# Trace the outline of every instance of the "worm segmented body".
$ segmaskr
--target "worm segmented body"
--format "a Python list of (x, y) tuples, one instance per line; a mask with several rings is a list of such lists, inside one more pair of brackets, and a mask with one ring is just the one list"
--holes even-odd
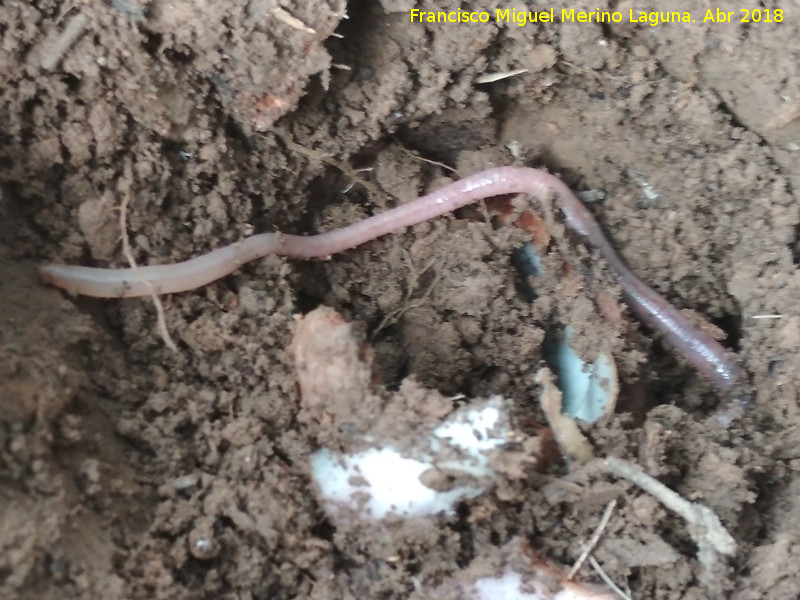
[(497, 167), (475, 174), (405, 204), (342, 228), (312, 236), (300, 236), (277, 233), (260, 234), (189, 260), (175, 264), (138, 267), (138, 274), (131, 269), (106, 269), (52, 264), (41, 267), (40, 272), (46, 281), (76, 294), (100, 297), (135, 297), (151, 295), (151, 287), (158, 294), (174, 293), (198, 288), (229, 274), (245, 263), (272, 254), (301, 259), (326, 257), (355, 247), (391, 232), (435, 218), (478, 200), (505, 194), (525, 193), (543, 202), (553, 198), (564, 215), (567, 226), (578, 234), (605, 259), (623, 290), (624, 299), (639, 319), (659, 332), (701, 372), (723, 391), (729, 391), (746, 380), (743, 371), (722, 345), (692, 323), (665, 299), (635, 276), (614, 250), (591, 213), (560, 179), (543, 171), (521, 167)]

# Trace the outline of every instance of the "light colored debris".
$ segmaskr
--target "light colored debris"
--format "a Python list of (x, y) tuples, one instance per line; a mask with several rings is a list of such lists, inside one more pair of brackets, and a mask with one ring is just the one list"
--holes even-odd
[(613, 413), (618, 395), (618, 377), (614, 357), (606, 352), (600, 352), (592, 363), (582, 360), (569, 344), (573, 331), (568, 325), (559, 335), (555, 347), (553, 361), (558, 372), (560, 388), (563, 395), (563, 412), (571, 417), (589, 423), (594, 423), (604, 416)]
[(592, 537), (585, 546), (581, 554), (567, 575), (567, 580), (572, 580), (596, 546), (612, 515), (617, 502), (614, 498), (606, 507), (599, 523)]
[(477, 559), (468, 567), (459, 571), (432, 588), (422, 588), (411, 596), (412, 600), (501, 600), (615, 600), (614, 594), (597, 586), (585, 585), (568, 579), (560, 567), (542, 559), (529, 549), (524, 541), (516, 539), (484, 556)]
[(593, 203), (602, 201), (606, 199), (606, 194), (603, 190), (595, 189), (592, 189), (577, 193), (577, 194), (583, 203)]
[(706, 574), (713, 577), (720, 562), (720, 555), (730, 556), (736, 552), (737, 546), (735, 541), (712, 510), (703, 505), (688, 501), (643, 471), (639, 467), (615, 457), (607, 457), (602, 464), (606, 471), (630, 481), (657, 499), (668, 508), (682, 516), (688, 523), (688, 532), (698, 546), (698, 560), (706, 569)]
[(362, 520), (380, 520), (391, 516), (405, 518), (419, 517), (454, 512), (457, 502), (480, 495), (497, 475), (490, 464), (490, 455), (508, 445), (512, 431), (509, 414), (511, 403), (497, 396), (484, 401), (475, 401), (455, 412), (432, 431), (420, 430), (413, 448), (403, 451), (399, 442), (366, 436), (363, 441), (373, 447), (361, 452), (341, 454), (322, 447), (311, 457), (311, 471), (321, 502), (334, 520), (340, 517), (342, 508), (347, 513), (355, 511)]
[[(134, 258), (127, 230), (127, 214), (130, 197), (130, 188), (126, 185), (122, 191), (122, 199), (119, 211), (119, 224), (121, 235), (123, 253), (137, 279), (145, 283), (149, 290), (151, 298), (157, 312), (157, 327), (164, 343), (173, 352), (178, 352), (177, 346), (171, 336), (167, 325), (165, 313), (161, 299), (155, 291), (153, 284), (142, 275)], [(133, 181), (131, 162), (126, 162), (125, 169), (126, 182)]]
[(492, 83), (507, 78), (516, 76), (522, 74), (527, 73), (529, 69), (523, 68), (519, 69), (492, 73), (487, 73), (477, 77), (474, 81), (475, 84), (483, 84)]
[(293, 16), (285, 10), (279, 7), (278, 7), (273, 10), (273, 15), (279, 20), (292, 28), (312, 34), (316, 34), (317, 32), (314, 28), (309, 27), (300, 20)]
[(135, 22), (140, 22), (144, 20), (144, 11), (137, 0), (112, 0), (112, 5), (119, 11), (132, 17)]
[(80, 13), (71, 18), (58, 38), (53, 42), (43, 48), (41, 53), (40, 64), (43, 69), (47, 71), (51, 71), (59, 65), (65, 54), (77, 41), (84, 32), (88, 24), (88, 19), (84, 14)]
[(597, 560), (591, 555), (588, 560), (591, 565), (606, 584), (623, 600), (633, 600), (632, 596), (618, 587), (605, 572)]
[(534, 380), (542, 386), (540, 398), (540, 403), (561, 450), (570, 461), (580, 465), (587, 463), (593, 458), (593, 449), (586, 437), (581, 433), (575, 421), (569, 416), (562, 414), (562, 394), (553, 381), (551, 369), (543, 368), (538, 371)]

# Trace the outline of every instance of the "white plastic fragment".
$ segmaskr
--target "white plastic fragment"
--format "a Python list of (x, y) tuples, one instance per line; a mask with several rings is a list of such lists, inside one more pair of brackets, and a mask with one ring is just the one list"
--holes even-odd
[[(615, 407), (618, 390), (618, 383), (616, 367), (612, 355), (601, 352), (591, 364), (583, 361), (569, 344), (569, 340), (573, 333), (573, 329), (567, 325), (559, 336), (552, 352), (551, 361), (559, 377), (559, 386), (563, 395), (563, 412), (570, 417), (593, 423), (604, 415), (612, 413)], [(541, 276), (543, 272), (542, 262), (533, 245), (528, 242), (515, 255), (517, 265), (523, 274), (535, 277)], [(534, 289), (526, 289), (529, 297), (535, 297)]]
[(474, 582), (472, 593), (467, 592), (464, 598), (470, 600), (586, 600), (593, 599), (598, 600), (611, 598), (606, 594), (597, 593), (576, 586), (572, 588), (562, 588), (556, 591), (551, 590), (546, 580), (529, 577), (525, 580), (517, 571), (508, 570), (500, 576), (481, 578)]
[(610, 354), (601, 352), (591, 364), (583, 361), (568, 343), (573, 332), (572, 327), (566, 327), (556, 346), (554, 361), (559, 377), (559, 386), (563, 395), (563, 412), (572, 417), (592, 424), (602, 416), (613, 412), (616, 402), (618, 387), (616, 366)]
[(615, 600), (615, 596), (605, 588), (585, 585), (568, 579), (565, 572), (553, 564), (533, 555), (522, 541), (517, 539), (474, 560), (471, 565), (432, 587), (421, 588), (411, 596), (411, 600)]
[[(506, 444), (511, 429), (508, 413), (509, 403), (499, 396), (488, 400), (478, 401), (457, 411), (435, 429), (420, 431), (413, 443), (403, 448), (398, 441), (364, 439), (374, 446), (364, 451), (348, 454), (337, 454), (323, 447), (311, 457), (311, 471), (323, 504), (330, 513), (342, 508), (355, 512), (362, 518), (377, 520), (390, 516), (406, 518), (452, 512), (457, 502), (477, 496), (485, 491), (495, 474), (489, 464), (488, 453)], [(459, 482), (446, 490), (437, 490), (425, 484), (423, 475), (431, 470), (457, 475)]]
[(461, 451), (461, 455), (458, 459), (448, 460), (437, 460), (437, 468), (461, 471), (473, 476), (491, 476), (494, 472), (489, 468), (487, 452), (506, 443), (508, 430), (507, 415), (501, 414), (502, 398), (496, 397), (489, 400), (485, 406), (458, 411), (433, 431), (436, 440), (432, 441), (431, 447), (436, 452), (440, 452), (448, 445)]
[(389, 447), (375, 448), (356, 454), (340, 456), (325, 449), (318, 450), (312, 457), (312, 471), (322, 497), (328, 505), (334, 504), (357, 508), (364, 517), (379, 520), (391, 514), (405, 518), (427, 515), (451, 511), (454, 503), (462, 499), (477, 496), (483, 491), (482, 487), (461, 487), (445, 492), (438, 492), (424, 485), (419, 476), (432, 467), (430, 463), (402, 457), (396, 449)]

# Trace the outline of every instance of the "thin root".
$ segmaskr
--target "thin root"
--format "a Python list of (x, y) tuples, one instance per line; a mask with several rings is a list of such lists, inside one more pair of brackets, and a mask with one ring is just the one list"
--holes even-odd
[(614, 457), (608, 457), (602, 461), (603, 468), (608, 472), (630, 481), (657, 499), (668, 508), (682, 516), (688, 523), (688, 532), (698, 547), (698, 560), (705, 568), (707, 574), (713, 574), (720, 563), (720, 555), (730, 556), (736, 552), (737, 545), (735, 541), (712, 510), (704, 505), (688, 501), (634, 465)]
[(593, 556), (589, 556), (588, 561), (602, 579), (618, 596), (624, 600), (633, 600), (632, 596), (628, 593), (624, 592), (621, 588), (619, 588), (602, 568), (600, 564)]
[[(130, 192), (126, 191), (123, 195), (119, 211), (119, 224), (121, 232), (122, 246), (123, 254), (128, 262), (135, 276), (147, 286), (151, 292), (151, 297), (157, 313), (157, 324), (159, 332), (164, 342), (168, 348), (174, 352), (179, 351), (169, 332), (166, 322), (165, 312), (162, 303), (151, 282), (143, 277), (139, 270), (131, 249), (129, 238), (127, 231), (127, 212), (130, 196)], [(126, 170), (130, 171), (130, 165), (126, 165)]]
[(373, 200), (379, 198), (384, 197), (373, 184), (359, 175), (357, 171), (346, 164), (322, 153), (297, 143), (287, 133), (274, 128), (272, 132), (286, 145), (288, 149), (304, 156), (309, 159), (316, 160), (333, 167), (337, 169), (347, 176), (351, 181), (360, 185), (366, 190)]
[(599, 523), (594, 533), (589, 541), (585, 546), (581, 554), (567, 575), (567, 580), (572, 580), (575, 575), (589, 556), (596, 546), (612, 515), (617, 503), (616, 498), (607, 505)]
[[(372, 334), (373, 338), (384, 329), (397, 321), (409, 310), (423, 306), (427, 301), (440, 281), (442, 276), (443, 267), (446, 261), (446, 256), (434, 258), (420, 269), (416, 268), (413, 261), (406, 251), (404, 257), (409, 273), (403, 301), (401, 306), (384, 316), (380, 323)], [(429, 286), (425, 289), (421, 296), (416, 302), (412, 302), (412, 297), (417, 288), (421, 276), (436, 265), (439, 262), (438, 268), (435, 269), (433, 279)]]

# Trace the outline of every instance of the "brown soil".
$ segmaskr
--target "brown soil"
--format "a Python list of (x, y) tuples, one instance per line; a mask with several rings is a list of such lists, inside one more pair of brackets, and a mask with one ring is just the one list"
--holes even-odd
[[(113, 0), (109, 2), (9, 1), (0, 4), (0, 273), (0, 598), (403, 598), (452, 576), (516, 538), (563, 566), (574, 563), (610, 498), (620, 502), (594, 555), (612, 579), (636, 598), (797, 598), (800, 594), (800, 453), (800, 351), (798, 200), (800, 185), (800, 5), (793, 0), (760, 3), (783, 11), (784, 23), (660, 25), (530, 24), (524, 27), (409, 24), (410, 2), (274, 1)], [(324, 304), (360, 325), (386, 393), (410, 386), (473, 398), (497, 394), (516, 399), (519, 412), (543, 423), (535, 382), (544, 332), (558, 323), (571, 324), (588, 355), (604, 347), (616, 356), (622, 384), (616, 415), (586, 429), (598, 456), (617, 455), (637, 463), (681, 495), (712, 508), (738, 541), (738, 552), (709, 584), (683, 520), (628, 484), (598, 473), (563, 481), (565, 464), (462, 504), (455, 515), (399, 532), (378, 527), (340, 528), (326, 519), (311, 486), (307, 458), (321, 443), (336, 444), (347, 432), (322, 430), (303, 415), (290, 348), (296, 316)], [(551, 214), (550, 275), (537, 282), (537, 300), (528, 302), (510, 255), (527, 237), (522, 231), (479, 218), (439, 219), (321, 262), (264, 259), (202, 290), (163, 298), (166, 319), (179, 351), (167, 350), (156, 329), (153, 302), (76, 300), (40, 284), (34, 268), (44, 261), (124, 266), (116, 208), (128, 195), (128, 233), (139, 264), (178, 261), (258, 231), (315, 232), (345, 224), (418, 195), (456, 175), (428, 161), (439, 161), (463, 175), (499, 164), (527, 164), (558, 172), (575, 190), (602, 190), (606, 199), (591, 208), (635, 272), (679, 306), (718, 326), (753, 378), (754, 407), (726, 428), (728, 405), (709, 384), (624, 311), (618, 320), (601, 317), (594, 302), (599, 292), (613, 308), (620, 293), (606, 269), (583, 248), (570, 245)], [(600, 9), (658, 9), (660, 3), (603, 0)], [(477, 85), (480, 75), (523, 68), (526, 74)], [(707, 2), (688, 0), (680, 7), (702, 18)], [(421, 1), (419, 9), (456, 9), (462, 3)], [(70, 26), (81, 33), (67, 48), (58, 43)], [(597, 574), (584, 566), (579, 578), (598, 583)]]

